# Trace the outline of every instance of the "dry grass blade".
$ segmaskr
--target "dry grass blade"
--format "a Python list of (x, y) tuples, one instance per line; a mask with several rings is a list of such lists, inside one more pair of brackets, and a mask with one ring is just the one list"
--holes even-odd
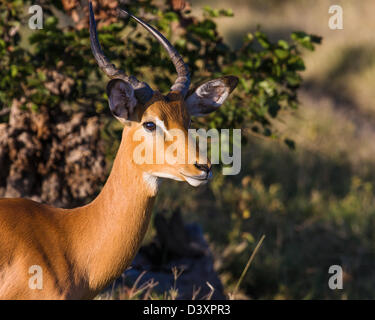
[(265, 238), (265, 235), (262, 235), (262, 236), (255, 248), (248, 261), (240, 277), (232, 294), (229, 294), (229, 298), (232, 300), (234, 299), (240, 286), (253, 260), (262, 243)]
[(145, 293), (146, 298), (144, 297), (143, 299), (148, 299), (150, 296), (151, 292), (154, 287), (158, 285), (158, 282), (155, 282), (154, 279), (151, 279), (142, 284), (143, 285), (138, 286), (142, 278), (146, 273), (146, 271), (143, 271), (137, 278), (132, 287), (126, 292), (124, 297), (121, 297), (130, 300), (139, 297), (144, 291)]
[(143, 271), (137, 278), (132, 287), (129, 291), (129, 299), (132, 299), (136, 294), (136, 292), (140, 289), (137, 289), (139, 283), (141, 279), (144, 275), (146, 272), (147, 271)]
[(201, 287), (195, 288), (195, 285), (193, 285), (193, 289), (192, 300), (196, 300), (197, 297), (201, 290)]
[(177, 281), (177, 280), (181, 275), (184, 272), (185, 268), (183, 267), (181, 267), (179, 271), (178, 267), (174, 266), (173, 268), (172, 266), (172, 271), (174, 278), (174, 282), (173, 287), (170, 288), (169, 293), (169, 299), (172, 300), (176, 300), (178, 296)]
[(215, 290), (215, 289), (207, 280), (206, 282), (207, 286), (210, 288), (210, 292), (204, 297), (203, 296), (203, 300), (211, 300), (212, 297)]

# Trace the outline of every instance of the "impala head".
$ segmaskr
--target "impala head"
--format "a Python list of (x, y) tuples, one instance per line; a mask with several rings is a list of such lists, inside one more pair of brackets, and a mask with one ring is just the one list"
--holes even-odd
[[(142, 171), (150, 177), (160, 177), (183, 181), (195, 186), (205, 183), (211, 176), (211, 165), (209, 159), (198, 150), (195, 143), (191, 143), (193, 138), (188, 132), (191, 116), (203, 116), (212, 112), (219, 108), (237, 85), (238, 79), (233, 76), (225, 76), (202, 84), (194, 90), (189, 91), (190, 81), (190, 75), (188, 67), (176, 50), (165, 37), (152, 27), (140, 19), (123, 10), (118, 10), (122, 16), (129, 16), (133, 18), (155, 37), (167, 51), (176, 69), (178, 77), (167, 95), (163, 95), (157, 91), (152, 90), (148, 84), (140, 81), (133, 76), (126, 75), (123, 71), (116, 68), (104, 55), (98, 41), (94, 14), (90, 2), (90, 37), (92, 51), (99, 66), (111, 80), (107, 86), (107, 92), (110, 110), (117, 119), (125, 124), (123, 138), (130, 154), (134, 155), (132, 160), (137, 164)], [(152, 160), (140, 163), (137, 158), (144, 156), (144, 152), (152, 156)], [(176, 161), (166, 161), (172, 158)]]

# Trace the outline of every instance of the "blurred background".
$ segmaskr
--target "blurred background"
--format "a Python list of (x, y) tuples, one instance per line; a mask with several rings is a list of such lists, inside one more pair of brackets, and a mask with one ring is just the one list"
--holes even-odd
[[(162, 187), (153, 210), (167, 221), (178, 211), (184, 224), (199, 225), (209, 248), (213, 266), (222, 285), (222, 292), (227, 298), (233, 293), (247, 262), (262, 235), (265, 239), (240, 283), (235, 299), (375, 299), (375, 173), (375, 110), (373, 106), (375, 71), (374, 0), (353, 1), (198, 0), (93, 1), (103, 48), (108, 56), (119, 66), (165, 92), (175, 77), (173, 68), (160, 46), (131, 21), (118, 21), (114, 9), (121, 4), (156, 27), (168, 37), (186, 59), (193, 73), (193, 83), (224, 74), (234, 74), (241, 78), (239, 86), (221, 111), (205, 119), (195, 119), (194, 127), (242, 128), (242, 169), (238, 176), (223, 176), (218, 165), (212, 181), (209, 185), (196, 189), (181, 183), (166, 180)], [(39, 2), (44, 12), (44, 30), (32, 30), (27, 27), (29, 1), (15, 0), (0, 5), (0, 197), (25, 197), (63, 207), (72, 207), (86, 203), (96, 196), (107, 177), (120, 140), (121, 125), (113, 120), (107, 107), (105, 92), (106, 81), (91, 56), (87, 27), (87, 3), (74, 0)], [(343, 30), (331, 30), (328, 25), (329, 7), (334, 4), (343, 7)], [(343, 290), (331, 290), (328, 285), (330, 265), (340, 265), (343, 269)], [(156, 237), (162, 242), (154, 220), (143, 243), (150, 248)]]

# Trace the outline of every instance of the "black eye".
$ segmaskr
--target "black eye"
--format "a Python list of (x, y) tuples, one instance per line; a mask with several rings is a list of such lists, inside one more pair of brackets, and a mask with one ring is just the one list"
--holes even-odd
[(145, 122), (144, 124), (143, 122), (143, 126), (146, 130), (150, 131), (154, 131), (156, 128), (156, 124), (153, 122)]

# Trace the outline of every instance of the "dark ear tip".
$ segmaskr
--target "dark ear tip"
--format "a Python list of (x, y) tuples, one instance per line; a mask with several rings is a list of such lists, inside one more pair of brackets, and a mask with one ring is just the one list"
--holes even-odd
[(90, 18), (92, 18), (94, 14), (93, 9), (92, 3), (93, 2), (89, 1), (89, 8)]
[(229, 75), (225, 76), (224, 75), (223, 79), (227, 86), (230, 87), (230, 93), (235, 89), (238, 84), (239, 80), (239, 78), (235, 76)]
[(115, 110), (117, 109), (112, 109), (114, 110), (110, 109), (111, 113), (116, 117), (119, 117), (121, 115)]
[(119, 8), (117, 8), (117, 12), (119, 17), (124, 18), (128, 18), (130, 17), (130, 13), (123, 9)]

